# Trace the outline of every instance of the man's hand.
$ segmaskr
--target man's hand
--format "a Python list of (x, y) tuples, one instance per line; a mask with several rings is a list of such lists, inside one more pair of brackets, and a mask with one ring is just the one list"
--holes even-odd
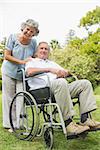
[(68, 70), (58, 70), (57, 75), (58, 78), (64, 78), (68, 76), (70, 75), (68, 74), (70, 74)]
[(61, 69), (57, 69), (51, 68), (48, 70), (52, 73), (56, 74), (57, 76), (57, 78), (64, 78), (70, 75), (70, 72), (67, 70)]

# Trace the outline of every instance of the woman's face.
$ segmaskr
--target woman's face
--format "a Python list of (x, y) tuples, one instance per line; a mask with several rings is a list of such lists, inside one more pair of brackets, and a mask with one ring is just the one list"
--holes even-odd
[(26, 26), (23, 30), (22, 32), (25, 38), (27, 39), (31, 39), (33, 35), (34, 36), (36, 33), (36, 29), (30, 26)]

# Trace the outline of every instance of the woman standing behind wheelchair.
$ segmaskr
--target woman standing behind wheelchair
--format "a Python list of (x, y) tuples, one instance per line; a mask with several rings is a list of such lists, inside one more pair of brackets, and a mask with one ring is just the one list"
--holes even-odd
[[(35, 51), (37, 44), (36, 40), (31, 37), (36, 36), (37, 36), (39, 32), (38, 27), (38, 23), (35, 21), (31, 19), (29, 19), (25, 21), (27, 22), (22, 23), (21, 26), (21, 33), (13, 34), (10, 35), (7, 42), (4, 55), (4, 60), (2, 66), (2, 100), (3, 118), (3, 127), (8, 129), (10, 128), (9, 115), (9, 109), (12, 99), (16, 92), (22, 91), (23, 88), (21, 78), (22, 80), (21, 72), (17, 70), (20, 70), (20, 68), (24, 67), (24, 66), (28, 60), (29, 62), (30, 57), (32, 57)], [(20, 104), (19, 103), (16, 111), (16, 112), (20, 111), (20, 107), (19, 109)], [(11, 131), (10, 129), (9, 131)]]

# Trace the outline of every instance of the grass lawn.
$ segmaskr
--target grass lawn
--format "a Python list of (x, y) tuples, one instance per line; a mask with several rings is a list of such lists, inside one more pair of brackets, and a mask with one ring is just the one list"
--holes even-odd
[[(62, 131), (54, 131), (54, 145), (53, 150), (91, 150), (100, 150), (100, 131), (96, 132), (93, 132), (89, 133), (85, 139), (78, 139), (70, 140), (66, 140)], [(32, 141), (23, 141), (18, 139), (11, 133), (10, 133), (5, 129), (3, 129), (2, 124), (2, 117), (1, 100), (1, 94), (0, 97), (0, 150), (45, 150), (43, 139), (43, 137), (37, 137)], [(98, 109), (94, 112), (93, 113), (93, 117), (99, 121), (100, 121), (100, 95), (97, 95), (96, 97)]]

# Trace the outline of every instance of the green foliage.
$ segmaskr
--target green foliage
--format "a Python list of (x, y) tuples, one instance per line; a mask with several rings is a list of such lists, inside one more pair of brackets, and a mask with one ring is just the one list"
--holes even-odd
[(96, 86), (99, 81), (100, 77), (99, 78), (98, 80), (98, 75), (95, 68), (96, 68), (96, 64), (95, 63), (91, 57), (87, 55), (78, 55), (80, 56), (75, 56), (71, 61), (69, 64), (69, 69), (70, 67), (72, 71), (75, 72), (75, 73), (79, 79), (85, 78), (89, 80), (93, 83), (94, 87)]
[(73, 48), (78, 49), (80, 48), (84, 41), (84, 39), (81, 39), (77, 37), (73, 38), (73, 39), (69, 41), (68, 46), (69, 47), (73, 49)]
[(99, 44), (100, 38), (100, 33), (98, 32), (99, 30), (93, 34), (86, 39), (83, 39), (75, 38), (69, 42), (69, 44), (63, 49), (55, 49), (55, 50), (51, 52), (51, 59), (52, 59), (62, 66), (62, 67), (66, 68), (70, 70), (77, 75), (79, 79), (85, 78), (91, 81), (94, 87), (95, 87), (100, 84), (100, 42)]
[(89, 35), (89, 36), (82, 46), (81, 48), (81, 52), (86, 53), (89, 55), (91, 54), (96, 55), (97, 54), (98, 55), (99, 54), (100, 56), (100, 30), (99, 28), (96, 32), (91, 35)]
[(2, 80), (0, 80), (0, 92), (2, 89)]
[(5, 46), (5, 44), (4, 46), (1, 42), (0, 45), (0, 49), (4, 50)]
[[(83, 39), (81, 39), (77, 37), (70, 38), (70, 39), (65, 46), (65, 48), (61, 49), (55, 49), (51, 54), (51, 58), (58, 63), (63, 67), (68, 69), (72, 71), (71, 72), (75, 73), (80, 79), (85, 78), (91, 81), (94, 87), (100, 85), (100, 28), (98, 28), (95, 33), (89, 33), (87, 38)], [(86, 16), (82, 18), (80, 22), (80, 26), (86, 27), (86, 28), (92, 25), (99, 24), (100, 22), (100, 7), (97, 6), (96, 9), (90, 12), (90, 10), (86, 15)]]
[(100, 32), (98, 32), (99, 30), (93, 34), (87, 38), (87, 39), (83, 45), (82, 46), (80, 50), (81, 54), (82, 55), (86, 55), (86, 58), (89, 58), (85, 61), (87, 61), (91, 59), (91, 61), (89, 61), (91, 64), (91, 66), (89, 63), (87, 67), (89, 68), (90, 65), (90, 70), (89, 72), (92, 74), (87, 74), (87, 78), (89, 75), (89, 79), (91, 75), (91, 79), (90, 80), (94, 83), (92, 84), (96, 85), (100, 84), (100, 42), (99, 44), (100, 40)]
[(0, 92), (2, 89), (2, 81), (1, 68), (2, 62), (0, 62)]
[(61, 47), (58, 41), (56, 40), (52, 40), (51, 39), (50, 46), (53, 50), (58, 49), (62, 48)]
[(1, 42), (0, 45), (0, 63), (2, 63), (4, 55), (4, 51), (5, 47), (4, 43)]
[(94, 94), (96, 95), (100, 95), (100, 85), (98, 86), (94, 89)]
[(96, 9), (92, 10), (94, 11), (89, 11), (86, 15), (86, 16), (81, 19), (80, 22), (80, 26), (82, 26), (87, 28), (87, 27), (95, 24), (99, 24), (100, 22), (100, 7), (98, 6), (97, 5)]

